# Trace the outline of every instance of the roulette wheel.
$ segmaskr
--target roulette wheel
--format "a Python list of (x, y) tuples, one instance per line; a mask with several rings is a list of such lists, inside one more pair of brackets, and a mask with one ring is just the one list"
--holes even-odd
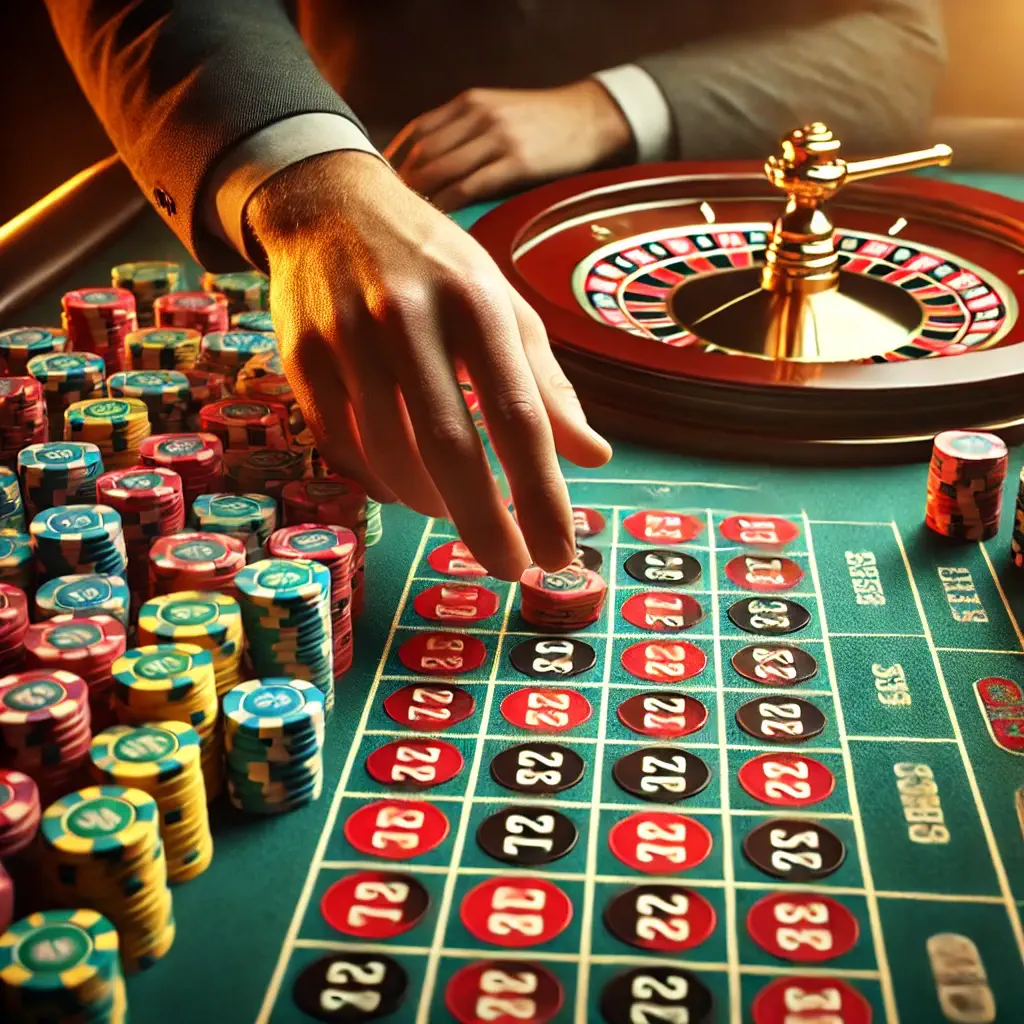
[(920, 456), (936, 432), (952, 425), (986, 428), (1013, 438), (1024, 433), (1024, 328), (1019, 315), (1024, 289), (1024, 205), (980, 190), (904, 173), (951, 162), (948, 146), (868, 160), (844, 160), (840, 142), (824, 124), (815, 123), (791, 132), (765, 164), (657, 164), (597, 172), (539, 187), (501, 205), (478, 221), (472, 232), (543, 319), (563, 365), (596, 425), (646, 443), (717, 455), (766, 455), (787, 461), (893, 461)]

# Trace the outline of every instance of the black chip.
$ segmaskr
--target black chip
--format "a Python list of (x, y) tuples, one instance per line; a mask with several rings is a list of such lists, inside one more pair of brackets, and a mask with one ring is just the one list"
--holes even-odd
[(768, 635), (783, 635), (801, 630), (809, 624), (811, 617), (809, 611), (801, 605), (793, 601), (780, 598), (755, 597), (742, 599), (734, 603), (728, 610), (728, 617), (737, 627), (749, 633)]
[(613, 779), (623, 790), (650, 802), (663, 803), (675, 803), (695, 795), (704, 789), (710, 782), (711, 774), (708, 765), (694, 754), (675, 747), (645, 747), (627, 754), (617, 760), (612, 769)]
[(573, 561), (574, 564), (595, 572), (600, 572), (603, 566), (603, 555), (599, 550), (593, 547), (584, 545), (577, 545), (576, 555)]
[(609, 932), (621, 941), (633, 947), (655, 951), (671, 952), (671, 943), (664, 938), (680, 940), (690, 939), (691, 935), (686, 918), (692, 892), (680, 883), (644, 883), (620, 892), (607, 904), (602, 918)]
[(624, 568), (628, 575), (639, 582), (655, 584), (666, 587), (687, 585), (695, 582), (700, 578), (702, 570), (699, 561), (691, 555), (667, 549), (645, 549), (633, 553), (624, 561)]
[(502, 751), (493, 758), (490, 765), (491, 776), (497, 784), (507, 789), (525, 794), (548, 795), (555, 794), (576, 786), (583, 778), (585, 771), (585, 763), (582, 757), (572, 749), (556, 743), (537, 740), (520, 744)]
[(603, 989), (600, 1001), (600, 1011), (607, 1024), (636, 1024), (640, 1021), (686, 1022), (686, 1024), (714, 1024), (714, 996), (696, 974), (679, 968), (653, 963), (626, 971), (612, 978)]
[(594, 648), (584, 641), (568, 637), (545, 637), (541, 636), (527, 639), (515, 645), (510, 652), (510, 659), (514, 667), (523, 674), (533, 679), (570, 678), (595, 667), (596, 659)]
[(576, 825), (567, 816), (552, 808), (541, 806), (512, 806), (491, 815), (482, 821), (477, 831), (477, 842), (481, 849), (494, 859), (518, 866), (539, 866), (556, 861), (567, 855), (576, 845), (579, 835)]
[(763, 643), (744, 646), (732, 656), (731, 663), (736, 672), (745, 679), (768, 686), (779, 687), (798, 684), (814, 677), (818, 670), (818, 663), (810, 653), (794, 645), (784, 644)]
[(845, 860), (846, 848), (841, 839), (824, 826), (806, 819), (773, 819), (760, 824), (744, 837), (742, 845), (744, 855), (756, 868), (770, 876), (796, 882), (805, 882), (826, 877), (838, 870)]
[(408, 976), (400, 964), (388, 956), (347, 951), (326, 955), (309, 965), (299, 974), (293, 986), (293, 1001), (302, 1012), (317, 1020), (328, 1022), (366, 1021), (388, 1016), (397, 1010), (404, 1000), (408, 986)]
[(824, 729), (827, 721), (824, 714), (816, 705), (804, 699), (779, 695), (759, 697), (745, 703), (737, 709), (735, 717), (740, 728), (749, 735), (763, 742), (787, 744), (797, 744), (819, 735)]

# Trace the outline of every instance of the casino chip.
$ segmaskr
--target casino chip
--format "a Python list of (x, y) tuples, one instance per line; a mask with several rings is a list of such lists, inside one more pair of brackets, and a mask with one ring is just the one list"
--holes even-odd
[(698, 732), (706, 724), (709, 713), (707, 707), (698, 699), (680, 694), (653, 691), (634, 695), (621, 702), (617, 709), (617, 715), (621, 723), (638, 734), (664, 739), (675, 739)]
[(6, 675), (22, 667), (25, 657), (24, 641), (29, 627), (28, 601), (24, 592), (21, 588), (5, 583), (0, 583), (0, 675)]
[(37, 577), (36, 567), (31, 537), (28, 533), (23, 533), (9, 529), (0, 529), (0, 582), (20, 589), (30, 594), (35, 588)]
[(427, 556), (427, 561), (434, 571), (443, 575), (464, 578), (476, 578), (488, 576), (487, 572), (461, 540), (446, 542), (433, 549)]
[(635, 552), (625, 559), (624, 568), (628, 575), (639, 582), (667, 586), (682, 586), (694, 583), (703, 575), (700, 562), (692, 555), (670, 550), (646, 549)]
[(288, 421), (288, 411), (286, 406), (276, 403), (230, 398), (205, 405), (200, 411), (200, 427), (202, 431), (216, 436), (221, 442), (228, 466), (242, 462), (249, 451), (255, 449), (283, 449), (288, 447), (286, 432)]
[(199, 292), (174, 292), (156, 298), (153, 304), (154, 322), (156, 327), (167, 328), (184, 328), (197, 331), (202, 335), (215, 331), (227, 330), (229, 318), (229, 303), (224, 295)]
[(1022, 469), (1019, 477), (1014, 520), (1010, 541), (1010, 553), (1011, 561), (1015, 567), (1020, 568), (1024, 567), (1024, 469)]
[(101, 397), (105, 388), (105, 365), (101, 356), (86, 352), (82, 353), (64, 353), (36, 356), (29, 360), (27, 373), (41, 384), (48, 420), (47, 436), (50, 441), (61, 440), (66, 409), (70, 404), (89, 398)]
[(148, 327), (129, 334), (126, 340), (128, 369), (132, 371), (159, 371), (170, 370), (182, 372), (194, 368), (198, 358), (201, 336), (198, 331), (181, 328), (158, 328)]
[(458, 1024), (511, 1024), (515, 1021), (526, 1021), (530, 1024), (549, 1024), (559, 1013), (565, 1001), (564, 986), (555, 975), (539, 964), (521, 960), (488, 960), (468, 963), (453, 974), (445, 989), (445, 1006)]
[(70, 404), (65, 412), (64, 425), (64, 440), (95, 443), (102, 455), (104, 467), (108, 470), (133, 467), (139, 460), (141, 443), (151, 432), (148, 408), (139, 398), (92, 398)]
[(191, 395), (191, 381), (185, 373), (175, 370), (131, 370), (110, 375), (107, 380), (107, 394), (112, 399), (119, 398), (136, 399), (143, 402), (147, 408), (151, 429), (156, 432), (172, 432), (186, 429)]
[(216, 591), (233, 595), (235, 576), (246, 564), (245, 546), (240, 539), (224, 534), (212, 534), (195, 531), (184, 531), (155, 539), (149, 550), (149, 591), (154, 597), (182, 591)]
[(579, 727), (592, 717), (593, 709), (587, 698), (579, 690), (529, 687), (513, 691), (503, 699), (500, 706), (500, 713), (505, 720), (520, 729), (543, 732), (560, 732)]
[(746, 925), (750, 938), (770, 955), (795, 963), (821, 963), (844, 955), (856, 946), (859, 936), (859, 926), (856, 916), (844, 905), (831, 897), (818, 893), (801, 892), (789, 888), (760, 898), (748, 911)]
[(613, 764), (612, 773), (615, 782), (626, 792), (651, 802), (674, 803), (695, 796), (709, 785), (711, 777), (710, 769), (704, 761), (693, 753), (674, 747), (646, 747), (626, 753)]
[(229, 475), (235, 491), (242, 493), (265, 493), (280, 502), (286, 483), (301, 480), (312, 473), (313, 448), (291, 448), (287, 449), (254, 449), (246, 452), (240, 461), (229, 468)]
[(413, 604), (415, 612), (424, 619), (449, 623), (482, 621), (495, 615), (499, 606), (499, 597), (494, 591), (482, 586), (459, 584), (438, 584), (429, 587), (415, 596)]
[(583, 568), (595, 572), (600, 573), (604, 561), (602, 553), (596, 548), (584, 545), (577, 545), (575, 556), (571, 564), (579, 568)]
[(871, 1003), (845, 979), (821, 974), (812, 977), (797, 975), (772, 979), (756, 995), (750, 1008), (753, 1024), (777, 1024), (788, 1019), (797, 1024), (811, 1024), (824, 1013), (831, 1017), (836, 1024), (871, 1024), (873, 1017)]
[(274, 332), (272, 317), (268, 310), (248, 310), (232, 315), (231, 320), (231, 327), (243, 331), (254, 331), (266, 333)]
[(584, 641), (568, 637), (533, 637), (518, 643), (511, 649), (510, 658), (513, 666), (521, 673), (534, 679), (567, 678), (576, 676), (593, 668), (596, 662), (595, 650)]
[(35, 837), (41, 820), (42, 810), (39, 789), (34, 779), (24, 772), (13, 769), (0, 769), (0, 860), (13, 857), (29, 847)]
[(678, 967), (652, 963), (631, 969), (615, 976), (603, 989), (600, 999), (600, 1011), (606, 1024), (636, 1024), (641, 1020), (679, 1021), (688, 1024), (715, 1024), (715, 1004), (713, 995), (696, 974)]
[(0, 376), (25, 376), (28, 372), (27, 365), (31, 358), (40, 355), (63, 352), (67, 345), (67, 337), (63, 332), (48, 328), (38, 327), (19, 327), (0, 331)]
[(811, 617), (810, 612), (797, 602), (780, 598), (765, 600), (758, 598), (743, 598), (729, 607), (727, 616), (734, 625), (745, 632), (763, 635), (784, 635), (800, 631), (810, 623)]
[(809, 680), (817, 674), (818, 664), (813, 656), (799, 647), (787, 644), (762, 643), (743, 647), (732, 655), (731, 663), (736, 672), (747, 680), (773, 687), (791, 686)]
[(246, 547), (247, 557), (251, 560), (257, 560), (262, 556), (270, 536), (276, 530), (278, 510), (276, 501), (268, 495), (252, 493), (235, 495), (223, 493), (200, 494), (192, 504), (192, 518), (199, 531), (207, 533), (223, 533), (241, 540)]
[(712, 836), (708, 829), (697, 820), (674, 811), (646, 810), (631, 815), (616, 822), (608, 832), (608, 845), (614, 856), (627, 866), (646, 874), (663, 875), (676, 873), (695, 867), (707, 859), (712, 849)]
[(575, 534), (578, 539), (585, 539), (599, 535), (605, 528), (605, 517), (597, 510), (585, 507), (572, 507)]
[(713, 906), (700, 892), (672, 882), (641, 884), (619, 893), (606, 906), (603, 919), (608, 931), (625, 944), (648, 951), (677, 954), (699, 946), (709, 938), (716, 927), (717, 916)]
[(572, 565), (556, 573), (548, 573), (536, 566), (529, 567), (520, 578), (520, 613), (523, 619), (531, 625), (569, 631), (579, 629), (596, 622), (600, 617), (607, 592), (607, 584), (598, 573), (588, 569)]
[(126, 550), (120, 515), (109, 506), (100, 504), (92, 505), (77, 504), (52, 507), (39, 513), (30, 523), (30, 533), (41, 572), (45, 579), (70, 574), (124, 575), (127, 564)]
[(33, 518), (39, 512), (59, 505), (96, 503), (97, 497), (97, 481), (103, 472), (102, 454), (96, 444), (59, 441), (32, 445), (25, 448), (18, 454), (18, 476), (28, 515)]
[(183, 496), (189, 510), (200, 495), (223, 490), (225, 469), (223, 459), (223, 448), (219, 439), (209, 433), (188, 433), (184, 434), (152, 435), (144, 439), (139, 450), (139, 460), (142, 465), (170, 469), (178, 473), (182, 481)]
[[(38, 619), (48, 619), (65, 613), (76, 615), (95, 613), (108, 614), (118, 619), (127, 629), (130, 598), (128, 587), (123, 577), (116, 575), (72, 574), (57, 577), (41, 584), (35, 595), (35, 612)], [(0, 551), (4, 539), (0, 536)]]
[(403, 1005), (408, 987), (408, 975), (399, 962), (387, 956), (348, 950), (326, 955), (305, 967), (297, 977), (292, 988), (293, 1000), (301, 1012), (316, 1020), (329, 1023), (372, 1020), (392, 1015)]
[(540, 796), (555, 794), (573, 788), (583, 779), (585, 772), (585, 761), (576, 751), (558, 744), (539, 740), (520, 744), (502, 751), (493, 758), (490, 765), (490, 775), (498, 785), (515, 792)]
[(468, 891), (463, 898), (459, 913), (463, 926), (479, 941), (508, 948), (521, 948), (544, 944), (563, 932), (570, 925), (573, 915), (573, 906), (568, 896), (551, 881), (522, 874), (489, 878)]
[(846, 854), (845, 843), (826, 827), (808, 819), (771, 819), (755, 827), (743, 839), (743, 852), (749, 862), (767, 875), (795, 882), (807, 882), (827, 877), (842, 867)]
[(997, 535), (999, 529), (1003, 485), (1008, 471), (1009, 455), (1007, 446), (998, 436), (988, 433), (952, 430), (940, 433), (934, 439), (927, 484), (925, 523), (935, 533), (955, 541), (987, 540)]
[(800, 583), (804, 576), (803, 568), (792, 559), (779, 556), (772, 557), (766, 556), (740, 555), (727, 562), (724, 570), (727, 577), (737, 588), (765, 593), (792, 590)]
[(409, 671), (419, 674), (447, 676), (471, 672), (481, 667), (487, 656), (486, 646), (479, 638), (468, 634), (449, 632), (418, 632), (400, 645), (398, 652), (399, 659)]
[(292, 407), (295, 400), (291, 386), (285, 374), (279, 353), (275, 347), (273, 351), (266, 351), (252, 355), (240, 369), (235, 380), (235, 389), (237, 394), (259, 399), (279, 402)]
[(789, 520), (769, 515), (734, 515), (723, 519), (719, 525), (719, 530), (722, 536), (733, 543), (757, 547), (778, 548), (787, 545), (798, 538), (800, 534), (799, 528)]
[(278, 349), (276, 337), (273, 333), (230, 330), (207, 333), (202, 339), (199, 364), (201, 368), (224, 374), (229, 380), (234, 380), (250, 359), (257, 355), (277, 354)]
[(443, 811), (433, 804), (421, 800), (387, 799), (362, 805), (351, 814), (343, 826), (344, 836), (353, 848), (366, 855), (392, 860), (407, 860), (423, 855), (439, 847), (449, 835), (450, 823)]
[(642, 630), (666, 633), (675, 633), (691, 628), (702, 620), (704, 612), (697, 600), (689, 595), (655, 591), (646, 591), (631, 595), (622, 605), (621, 614), (626, 621)]
[(434, 684), (409, 684), (392, 693), (383, 701), (384, 712), (395, 721), (417, 731), (436, 732), (448, 729), (471, 716), (475, 709), (475, 699), (469, 691), (457, 686), (438, 683)]
[(420, 881), (411, 874), (383, 871), (360, 871), (346, 876), (333, 883), (323, 895), (320, 905), (321, 914), (327, 924), (340, 933), (356, 937), (366, 941), (380, 941), (394, 938), (410, 930), (422, 921), (430, 904), (429, 893)]
[(704, 529), (704, 523), (702, 519), (676, 512), (660, 510), (637, 511), (624, 519), (622, 525), (629, 534), (641, 542), (652, 544), (661, 543), (677, 544), (693, 541)]
[(803, 807), (818, 803), (828, 798), (834, 790), (836, 782), (834, 775), (826, 765), (805, 755), (783, 751), (779, 751), (754, 757), (743, 764), (736, 775), (743, 790), (760, 802), (774, 806), (787, 807)]
[(464, 766), (464, 758), (458, 748), (449, 743), (436, 739), (421, 740), (415, 739), (403, 739), (394, 741), (376, 749), (366, 758), (365, 767), (368, 775), (378, 782), (396, 789), (425, 789), (445, 783), (458, 776)]
[(116, 288), (90, 288), (75, 290), (65, 293), (62, 298), (62, 325), (68, 339), (68, 348), (77, 352), (91, 352), (103, 357), (108, 374), (123, 370), (126, 338), (138, 327), (136, 302), (131, 290)]
[(269, 299), (269, 279), (263, 274), (257, 271), (242, 271), (219, 274), (204, 273), (201, 284), (204, 291), (224, 295), (228, 299), (230, 314), (235, 315), (250, 311), (267, 311)]
[(29, 445), (45, 442), (48, 437), (47, 409), (42, 385), (33, 377), (16, 377), (0, 378), (0, 464), (9, 468), (15, 466), (19, 450)]
[(640, 679), (669, 684), (675, 683), (701, 675), (707, 664), (707, 657), (703, 650), (692, 643), (684, 641), (667, 642), (659, 641), (645, 641), (625, 647), (620, 657), (622, 666), (632, 675)]
[(111, 269), (111, 284), (113, 288), (128, 290), (135, 298), (138, 320), (141, 325), (146, 326), (153, 324), (153, 305), (158, 298), (176, 291), (181, 277), (181, 267), (177, 263), (165, 261), (142, 261), (118, 264)]
[(575, 823), (563, 813), (551, 807), (537, 807), (526, 805), (505, 808), (486, 817), (478, 827), (476, 835), (478, 845), (489, 857), (517, 866), (539, 866), (555, 862), (568, 855), (576, 846), (579, 836)]
[(737, 723), (743, 731), (762, 742), (788, 744), (800, 743), (819, 735), (825, 728), (827, 721), (820, 709), (810, 701), (798, 698), (775, 696), (757, 697), (741, 705), (735, 715)]
[(25, 512), (17, 473), (7, 467), (0, 467), (0, 529), (9, 529), (24, 533), (26, 527)]

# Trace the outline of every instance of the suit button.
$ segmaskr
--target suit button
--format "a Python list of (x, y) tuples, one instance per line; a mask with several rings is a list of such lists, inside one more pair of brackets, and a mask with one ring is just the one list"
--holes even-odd
[(158, 206), (164, 210), (170, 217), (176, 213), (176, 204), (173, 198), (162, 188), (157, 188), (154, 192), (154, 198)]

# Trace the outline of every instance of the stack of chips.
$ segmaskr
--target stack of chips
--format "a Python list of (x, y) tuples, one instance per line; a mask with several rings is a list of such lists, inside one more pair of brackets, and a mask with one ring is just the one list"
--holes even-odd
[(223, 375), (204, 370), (192, 369), (185, 372), (190, 388), (186, 410), (184, 430), (197, 432), (200, 428), (200, 416), (202, 408), (208, 404), (222, 400), (228, 392), (228, 381)]
[(936, 533), (956, 541), (987, 540), (998, 534), (1003, 484), (1007, 475), (1009, 459), (1007, 446), (998, 436), (987, 433), (952, 430), (939, 433), (934, 440), (928, 478), (925, 520), (927, 526)]
[(310, 680), (324, 693), (326, 710), (333, 708), (334, 692), (333, 651), (331, 632), (331, 577), (327, 567), (308, 560), (266, 559), (248, 565), (238, 573), (235, 581), (251, 660), (255, 673), (262, 677), (285, 677)]
[(0, 529), (0, 582), (20, 588), (30, 594), (35, 588), (37, 576), (32, 540), (30, 534), (8, 529)]
[(598, 572), (572, 565), (556, 573), (548, 573), (535, 566), (528, 567), (520, 580), (521, 598), (520, 612), (523, 619), (533, 625), (562, 630), (575, 630), (591, 624), (600, 617), (608, 586)]
[(274, 329), (271, 314), (265, 310), (258, 311), (247, 311), (234, 314), (231, 318), (231, 328), (239, 330), (272, 333)]
[(18, 452), (25, 446), (46, 441), (48, 436), (48, 425), (47, 408), (42, 384), (34, 378), (25, 376), (0, 378), (0, 465), (12, 467), (16, 464)]
[(160, 297), (154, 303), (154, 321), (156, 326), (164, 328), (184, 328), (197, 331), (202, 335), (215, 331), (227, 330), (229, 321), (228, 304), (226, 297), (215, 293), (195, 292), (180, 292)]
[(114, 924), (98, 912), (90, 909), (59, 909), (36, 912), (17, 922), (0, 941), (0, 1007), (5, 1021), (21, 1024), (51, 1024), (56, 1021), (89, 1024), (124, 1024), (127, 1020), (127, 999), (119, 949), (119, 938)]
[(143, 465), (166, 468), (177, 472), (181, 479), (186, 508), (190, 509), (198, 495), (224, 490), (224, 471), (223, 451), (220, 440), (211, 434), (192, 433), (188, 434), (152, 435), (144, 440), (140, 449), (140, 461)]
[(107, 381), (107, 393), (112, 398), (133, 398), (141, 400), (146, 405), (151, 430), (158, 433), (178, 432), (184, 429), (191, 398), (191, 383), (184, 373), (174, 370), (130, 370), (111, 375)]
[(149, 595), (156, 596), (185, 591), (217, 591), (231, 595), (235, 594), (234, 580), (237, 572), (246, 565), (246, 545), (237, 538), (225, 534), (217, 535), (195, 531), (186, 531), (157, 539), (149, 550)]
[(306, 559), (318, 562), (327, 568), (331, 576), (331, 612), (335, 679), (339, 679), (352, 665), (353, 645), (351, 610), (351, 577), (356, 545), (355, 535), (345, 527), (327, 526), (316, 524), (301, 524), (282, 528), (272, 535), (267, 546), (268, 554), (276, 558), (289, 559)]
[(1019, 479), (1016, 501), (1014, 522), (1010, 544), (1012, 562), (1018, 568), (1024, 568), (1024, 469), (1022, 469)]
[(261, 449), (248, 452), (241, 463), (231, 468), (230, 475), (238, 491), (265, 493), (280, 502), (284, 486), (291, 481), (302, 480), (312, 473), (311, 448), (293, 448), (288, 449)]
[(223, 741), (218, 725), (219, 705), (211, 653), (193, 644), (174, 643), (144, 646), (128, 650), (113, 666), (115, 718), (122, 724), (141, 725), (156, 721), (177, 721), (192, 726), (200, 737), (201, 760), (207, 800), (213, 801), (223, 789)]
[(286, 678), (268, 678), (244, 682), (225, 695), (223, 704), (229, 797), (234, 806), (246, 812), (265, 814), (283, 813), (305, 805), (319, 798), (323, 783), (322, 755), (326, 707), (324, 695), (309, 681)]
[(204, 273), (201, 283), (204, 291), (221, 294), (228, 299), (230, 313), (237, 314), (247, 311), (264, 311), (268, 309), (269, 289), (269, 279), (264, 275), (255, 271), (246, 271), (221, 274)]
[(13, 470), (5, 467), (0, 467), (0, 529), (7, 529), (24, 532), (26, 526), (25, 513), (18, 476)]
[(4, 376), (25, 376), (28, 372), (27, 367), (29, 360), (36, 356), (64, 352), (68, 341), (65, 334), (59, 331), (40, 327), (22, 327), (0, 331), (0, 373)]
[(63, 435), (65, 413), (69, 405), (89, 398), (102, 397), (105, 390), (105, 362), (101, 356), (88, 352), (78, 353), (69, 352), (61, 354), (35, 356), (28, 363), (28, 373), (42, 385), (48, 417), (48, 436), (50, 440), (60, 440)]
[(39, 512), (60, 505), (96, 502), (96, 482), (104, 468), (101, 452), (95, 444), (69, 441), (52, 441), (28, 446), (18, 454), (18, 473), (26, 509), (31, 518)]
[(260, 557), (270, 536), (277, 527), (277, 502), (267, 494), (253, 493), (236, 495), (221, 493), (217, 494), (204, 494), (197, 497), (192, 506), (192, 517), (197, 528), (203, 532), (225, 534), (238, 538), (245, 544), (248, 557), (252, 559)]
[(226, 460), (230, 465), (242, 462), (248, 451), (254, 449), (278, 449), (287, 447), (288, 408), (276, 403), (229, 399), (210, 404), (200, 411), (200, 420), (202, 429), (217, 436), (223, 445)]
[(126, 364), (128, 369), (136, 371), (147, 371), (168, 370), (185, 371), (194, 367), (198, 358), (201, 336), (198, 331), (182, 328), (160, 328), (149, 327), (132, 333), (126, 338)]
[(69, 292), (62, 297), (62, 323), (72, 350), (79, 352), (93, 352), (104, 358), (108, 374), (124, 369), (125, 340), (138, 326), (135, 299), (131, 292), (121, 289), (86, 288)]
[(140, 444), (151, 432), (147, 407), (144, 402), (137, 398), (120, 399), (98, 398), (74, 403), (65, 411), (64, 439), (91, 442), (98, 446), (103, 456), (104, 465), (108, 469), (127, 468), (138, 463)]
[(218, 697), (242, 680), (241, 665), (245, 638), (239, 604), (233, 596), (219, 592), (185, 591), (155, 597), (143, 604), (139, 611), (137, 640), (141, 644), (167, 644), (182, 643), (195, 645), (211, 653)]
[(176, 290), (181, 276), (181, 267), (177, 263), (165, 261), (143, 261), (119, 264), (111, 269), (111, 283), (113, 288), (120, 288), (131, 292), (135, 298), (138, 322), (144, 327), (152, 326), (153, 320), (153, 307), (155, 300)]
[(59, 670), (32, 670), (11, 674), (0, 679), (0, 764), (30, 774), (39, 787), (44, 804), (74, 787), (91, 739), (91, 720), (87, 685), (80, 677), (69, 671)]
[(69, 794), (45, 809), (41, 827), (40, 871), (44, 887), (53, 903), (66, 905), (81, 901), (103, 914), (116, 926), (121, 948), (122, 965), (128, 974), (151, 967), (171, 949), (175, 933), (171, 894), (167, 884), (167, 860), (159, 832), (159, 810), (153, 797), (139, 789), (116, 786), (90, 786)]
[(11, 858), (30, 847), (39, 827), (42, 813), (41, 801), (37, 784), (27, 773), (11, 769), (0, 769), (0, 860)]
[(126, 631), (122, 620), (103, 613), (79, 616), (64, 613), (30, 625), (24, 635), (25, 664), (28, 669), (55, 670), (63, 668), (74, 672), (87, 684), (93, 733), (106, 727), (114, 721), (112, 703), (113, 681), (112, 666), (126, 651)]
[(67, 574), (92, 574), (124, 576), (127, 560), (121, 517), (113, 508), (102, 504), (92, 505), (77, 504), (55, 507), (37, 514), (30, 524), (30, 533), (42, 578), (48, 580)]
[(127, 628), (130, 608), (130, 592), (124, 577), (119, 575), (71, 574), (57, 577), (40, 585), (35, 597), (36, 618), (40, 620), (53, 618), (60, 615), (87, 616), (95, 614), (105, 614), (113, 616)]
[(201, 368), (222, 374), (233, 381), (252, 357), (277, 353), (276, 335), (269, 333), (231, 330), (206, 334), (202, 340), (199, 364)]
[(253, 355), (239, 371), (235, 381), (235, 389), (237, 393), (254, 399), (279, 402), (290, 406), (294, 401), (294, 394), (284, 372), (280, 356), (276, 349), (269, 351)]
[(203, 873), (212, 861), (213, 847), (201, 761), (200, 736), (191, 726), (175, 721), (158, 721), (136, 726), (115, 726), (94, 737), (90, 752), (91, 772), (98, 783), (140, 788), (156, 800), (160, 815), (159, 828), (164, 847), (169, 882), (176, 883), (188, 881)]
[(28, 600), (24, 591), (19, 587), (0, 582), (0, 675), (6, 676), (23, 668), (26, 660), (24, 643), (29, 624), (29, 611)]

